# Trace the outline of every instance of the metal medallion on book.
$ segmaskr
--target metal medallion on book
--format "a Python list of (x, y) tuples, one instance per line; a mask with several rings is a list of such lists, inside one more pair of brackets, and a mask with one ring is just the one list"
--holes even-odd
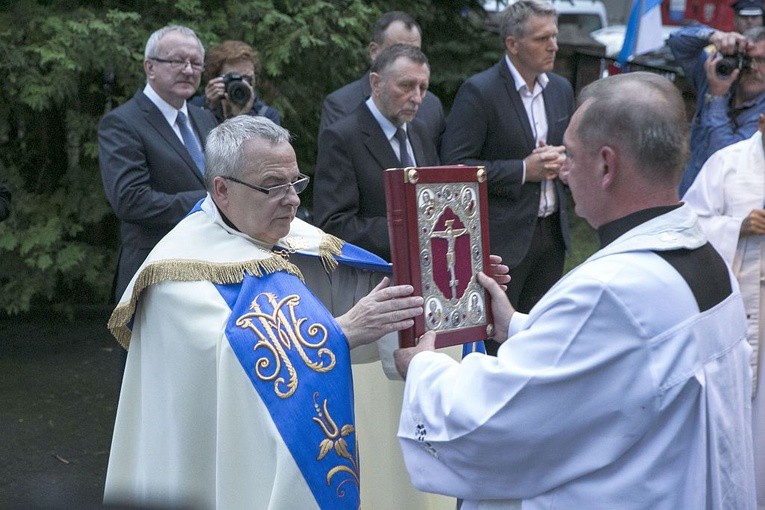
[(489, 298), (487, 293), (477, 281), (476, 274), (489, 267), (486, 176), (484, 167), (444, 166), (385, 170), (385, 186), (394, 277), (397, 284), (408, 283), (414, 286), (416, 294), (422, 295), (425, 301), (423, 316), (415, 319), (415, 326), (400, 333), (400, 345), (411, 346), (425, 331), (434, 330), (437, 335), (436, 345), (440, 347), (482, 340), (492, 335)]

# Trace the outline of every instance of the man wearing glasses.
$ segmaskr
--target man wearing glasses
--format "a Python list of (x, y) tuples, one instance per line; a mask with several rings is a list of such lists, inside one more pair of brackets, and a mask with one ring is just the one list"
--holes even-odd
[(114, 299), (119, 299), (138, 268), (158, 241), (178, 223), (205, 194), (203, 149), (207, 134), (217, 123), (211, 113), (186, 102), (197, 90), (203, 69), (204, 48), (194, 32), (184, 26), (167, 26), (153, 33), (148, 39), (145, 50), (144, 68), (147, 79), (146, 86), (123, 105), (105, 115), (98, 128), (99, 150), (99, 163), (106, 196), (120, 222), (121, 245), (114, 287)]
[(410, 285), (392, 286), (373, 269), (387, 266), (382, 260), (294, 217), (309, 178), (300, 174), (287, 131), (265, 118), (240, 115), (221, 124), (207, 136), (206, 198), (157, 244), (138, 271), (110, 319), (109, 327), (120, 343), (129, 350), (105, 484), (105, 504), (131, 507), (235, 509), (359, 509), (360, 476), (350, 363), (377, 351), (375, 339), (413, 325), (412, 317), (423, 313), (422, 298), (413, 296)]
[[(722, 32), (703, 25), (693, 25), (681, 29), (671, 35), (668, 44), (674, 56), (682, 67), (686, 79), (696, 94), (697, 101), (695, 114), (691, 123), (690, 142), (691, 157), (685, 168), (679, 188), (681, 198), (694, 181), (705, 161), (718, 150), (751, 137), (757, 130), (758, 116), (765, 108), (765, 28), (757, 27), (746, 30), (743, 35), (736, 32)], [(720, 66), (723, 57), (733, 57), (731, 66)], [(712, 51), (705, 51), (712, 44)]]

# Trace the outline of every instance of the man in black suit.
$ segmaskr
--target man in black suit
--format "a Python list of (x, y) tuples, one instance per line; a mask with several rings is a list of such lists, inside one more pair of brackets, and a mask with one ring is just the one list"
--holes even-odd
[(148, 40), (145, 50), (144, 68), (147, 78), (146, 86), (123, 105), (105, 115), (98, 128), (99, 150), (99, 163), (106, 196), (121, 224), (121, 245), (115, 284), (115, 300), (119, 299), (136, 271), (156, 243), (180, 221), (205, 194), (203, 148), (208, 132), (217, 125), (212, 113), (185, 103), (198, 89), (204, 60), (204, 48), (192, 29), (181, 26), (167, 26), (153, 33)]
[[(434, 165), (439, 163), (436, 148), (425, 127), (415, 116), (423, 101), (429, 82), (430, 71), (426, 56), (416, 46), (397, 44), (383, 50), (373, 63), (370, 74), (371, 97), (351, 114), (329, 126), (321, 134), (314, 179), (314, 212), (316, 224), (326, 231), (390, 260), (390, 253), (382, 172), (387, 168)], [(402, 135), (405, 147), (398, 140)]]
[[(565, 250), (570, 246), (564, 187), (557, 175), (565, 159), (562, 137), (574, 108), (573, 90), (565, 79), (551, 72), (557, 50), (557, 17), (553, 6), (544, 0), (519, 0), (501, 13), (501, 31), (507, 54), (494, 66), (468, 79), (459, 90), (450, 113), (442, 140), (441, 159), (444, 164), (485, 165), (488, 175), (490, 245), (492, 253), (500, 255), (513, 277), (506, 292), (516, 310), (527, 312), (561, 276), (565, 257)], [(496, 343), (486, 348), (496, 353)]]
[[(374, 62), (379, 53), (384, 49), (394, 44), (409, 44), (421, 49), (421, 29), (414, 19), (407, 13), (400, 11), (392, 11), (384, 14), (376, 21), (373, 31), (373, 40), (368, 44), (369, 61)], [(322, 108), (319, 132), (319, 138), (324, 129), (336, 121), (346, 116), (358, 108), (371, 94), (369, 71), (358, 80), (350, 83), (333, 92), (326, 97)], [(443, 107), (438, 97), (428, 90), (417, 113), (417, 118), (424, 123), (434, 144), (438, 146), (445, 124)]]

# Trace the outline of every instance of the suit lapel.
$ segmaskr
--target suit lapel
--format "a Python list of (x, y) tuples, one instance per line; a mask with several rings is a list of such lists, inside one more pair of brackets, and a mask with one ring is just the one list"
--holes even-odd
[[(141, 90), (136, 95), (136, 99), (144, 114), (146, 122), (155, 129), (160, 136), (174, 149), (179, 156), (186, 164), (185, 170), (192, 173), (200, 182), (205, 183), (197, 167), (186, 148), (177, 136), (160, 111), (145, 95)], [(204, 139), (202, 143), (204, 146)]]
[(190, 118), (192, 119), (192, 124), (200, 140), (203, 150), (205, 145), (207, 136), (210, 131), (205, 127), (205, 123), (201, 117), (205, 112), (204, 111), (194, 107), (193, 105), (187, 105)]
[(507, 114), (515, 116), (515, 122), (508, 122), (514, 128), (508, 132), (514, 132), (519, 125), (521, 127), (529, 152), (535, 148), (536, 144), (527, 114), (519, 93), (515, 87), (515, 83), (506, 63), (503, 58), (498, 64), (501, 81), (506, 91), (511, 106)]
[(384, 169), (400, 167), (400, 162), (380, 126), (365, 104), (359, 108), (359, 126), (363, 136), (364, 144), (377, 162)]
[(550, 81), (543, 91), (543, 94), (548, 130), (547, 140), (562, 140), (563, 133), (559, 132), (560, 118), (566, 115), (560, 111), (558, 107), (560, 103), (553, 95), (552, 91), (553, 85)]

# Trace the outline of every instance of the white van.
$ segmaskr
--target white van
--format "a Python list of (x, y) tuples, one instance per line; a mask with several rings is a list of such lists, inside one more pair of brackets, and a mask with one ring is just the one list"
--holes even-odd
[[(552, 0), (551, 2), (558, 12), (558, 27), (560, 32), (586, 34), (608, 26), (607, 10), (602, 0)], [(488, 25), (495, 27), (499, 26), (495, 16), (515, 0), (483, 0), (482, 5), (489, 18)]]

